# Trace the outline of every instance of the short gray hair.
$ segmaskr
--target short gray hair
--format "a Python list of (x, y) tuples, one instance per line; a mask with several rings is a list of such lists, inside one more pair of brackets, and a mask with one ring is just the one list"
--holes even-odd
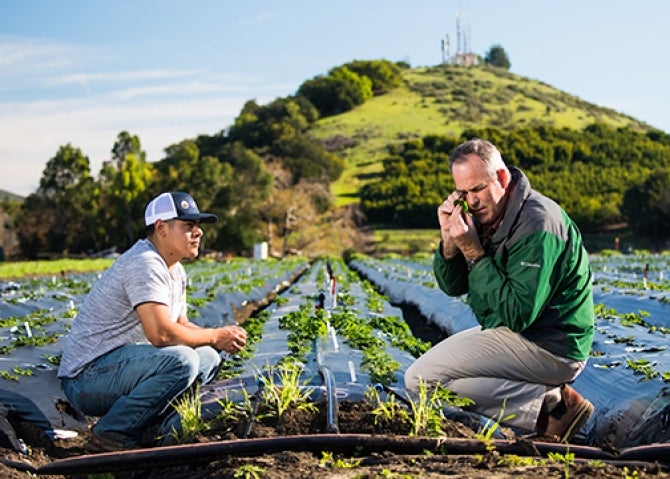
[(496, 172), (501, 169), (508, 169), (502, 158), (501, 154), (495, 145), (488, 141), (475, 137), (461, 144), (454, 150), (449, 159), (449, 163), (450, 169), (453, 169), (453, 165), (463, 160), (468, 155), (473, 154), (479, 157), (485, 163), (487, 170), (492, 178), (496, 178)]

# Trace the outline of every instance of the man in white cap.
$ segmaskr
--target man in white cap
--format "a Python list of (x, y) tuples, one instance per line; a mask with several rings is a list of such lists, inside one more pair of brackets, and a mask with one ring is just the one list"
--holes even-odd
[(238, 353), (246, 345), (246, 331), (237, 325), (214, 328), (203, 328), (190, 322), (187, 317), (186, 292), (186, 274), (180, 260), (197, 258), (203, 232), (200, 224), (218, 221), (214, 214), (200, 213), (194, 199), (185, 192), (167, 192), (156, 197), (147, 206), (145, 212), (146, 236), (121, 255), (96, 283), (79, 310), (66, 341), (58, 374), (66, 395), (76, 409), (87, 415), (100, 417), (93, 428), (89, 451), (108, 451), (128, 449), (143, 445), (146, 432), (159, 422), (173, 400), (197, 382), (205, 383), (216, 377), (221, 360), (220, 351)]

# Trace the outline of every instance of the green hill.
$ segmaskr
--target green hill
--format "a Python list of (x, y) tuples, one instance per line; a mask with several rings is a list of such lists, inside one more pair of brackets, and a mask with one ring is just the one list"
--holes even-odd
[(21, 202), (25, 199), (23, 197), (7, 191), (3, 190), (0, 189), (0, 202)]
[(651, 126), (608, 108), (598, 106), (539, 81), (513, 74), (505, 70), (488, 66), (465, 67), (448, 65), (403, 70), (404, 85), (374, 97), (352, 111), (318, 120), (312, 129), (314, 135), (332, 147), (346, 162), (346, 168), (341, 177), (331, 187), (339, 205), (357, 202), (359, 189), (382, 170), (381, 160), (387, 155), (387, 146), (431, 134), (456, 136), (466, 129), (492, 127), (507, 129), (542, 126), (579, 130), (596, 122), (615, 128), (623, 127), (640, 131), (653, 130)]
[[(117, 136), (127, 158), (92, 181), (87, 175), (72, 175), (72, 182), (31, 199), (31, 206), (21, 211), (22, 253), (28, 259), (44, 252), (102, 250), (113, 246), (124, 250), (145, 229), (140, 215), (152, 192), (169, 190), (206, 191), (199, 199), (202, 208), (217, 214), (220, 220), (207, 231), (207, 248), (227, 252), (248, 252), (257, 241), (267, 241), (272, 254), (300, 253), (312, 256), (362, 249), (409, 251), (432, 251), (436, 237), (435, 208), (454, 185), (448, 167), (448, 153), (465, 138), (477, 135), (494, 141), (508, 161), (524, 170), (535, 188), (558, 201), (584, 232), (596, 234), (629, 221), (633, 230), (658, 238), (668, 238), (670, 217), (665, 221), (663, 190), (670, 182), (670, 135), (635, 119), (587, 102), (545, 84), (488, 66), (467, 67), (443, 66), (410, 69), (385, 61), (356, 61), (304, 82), (294, 96), (277, 99), (264, 106), (248, 100), (231, 127), (218, 133), (184, 140), (166, 149), (166, 157), (154, 163), (145, 162), (139, 138), (124, 131)], [(58, 149), (52, 175), (69, 166), (69, 158), (86, 159), (81, 150), (69, 144)], [(418, 229), (427, 229), (427, 240), (415, 235)], [(18, 209), (17, 203), (8, 202), (2, 205)], [(397, 237), (403, 244), (391, 248)], [(114, 184), (133, 185), (119, 189)], [(125, 228), (109, 228), (122, 223)]]

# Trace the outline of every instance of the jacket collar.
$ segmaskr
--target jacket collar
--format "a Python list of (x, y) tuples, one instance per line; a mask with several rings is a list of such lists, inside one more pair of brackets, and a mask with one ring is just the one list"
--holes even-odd
[(511, 165), (509, 169), (512, 178), (509, 191), (509, 195), (506, 200), (505, 208), (503, 212), (501, 221), (492, 236), (492, 241), (498, 241), (508, 236), (511, 228), (515, 224), (523, 204), (532, 191), (530, 183), (526, 175), (521, 170)]

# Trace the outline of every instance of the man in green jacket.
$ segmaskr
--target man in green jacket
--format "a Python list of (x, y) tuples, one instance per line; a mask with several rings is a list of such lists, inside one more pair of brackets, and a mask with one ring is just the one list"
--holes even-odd
[(439, 287), (450, 296), (467, 295), (468, 302), (480, 326), (457, 333), (442, 341), (415, 361), (406, 372), (405, 382), (408, 389), (417, 390), (421, 379), (429, 385), (439, 384), (475, 401), (472, 411), (490, 417), (514, 416), (504, 422), (510, 426), (561, 442), (569, 442), (593, 413), (593, 405), (565, 383), (571, 383), (585, 367), (593, 340), (594, 322), (591, 270), (579, 231), (573, 222), (555, 202), (533, 190), (526, 176), (517, 168), (506, 166), (498, 149), (488, 141), (476, 138), (457, 146), (449, 161), (456, 188), (438, 208), (441, 242), (432, 262)]

